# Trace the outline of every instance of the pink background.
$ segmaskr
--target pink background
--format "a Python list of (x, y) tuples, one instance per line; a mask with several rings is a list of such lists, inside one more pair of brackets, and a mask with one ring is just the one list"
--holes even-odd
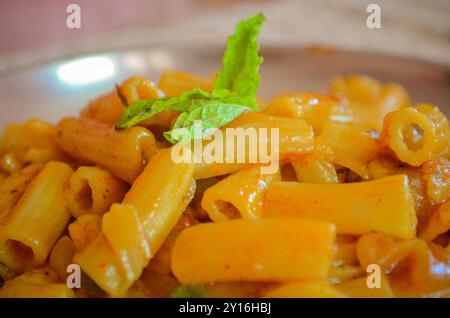
[[(18, 51), (79, 39), (83, 37), (95, 35), (116, 29), (133, 26), (161, 26), (187, 18), (208, 9), (219, 9), (224, 6), (228, 7), (239, 2), (268, 2), (266, 1), (202, 0), (0, 0), (0, 55), (11, 54)], [(67, 29), (66, 24), (66, 19), (68, 15), (65, 8), (72, 3), (80, 5), (82, 25), (80, 29)]]

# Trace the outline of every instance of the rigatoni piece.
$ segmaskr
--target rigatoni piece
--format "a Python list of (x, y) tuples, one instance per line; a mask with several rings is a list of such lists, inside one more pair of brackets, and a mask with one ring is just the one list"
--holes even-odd
[(326, 147), (330, 149), (334, 155), (334, 159), (333, 163), (335, 163), (350, 169), (363, 178), (368, 179), (367, 164), (378, 156), (380, 149), (380, 143), (367, 132), (354, 125), (351, 125), (339, 123), (328, 123), (324, 128), (321, 135), (317, 139), (317, 143), (322, 147)]
[(171, 149), (163, 149), (151, 160), (125, 197), (122, 203), (134, 206), (141, 222), (153, 256), (160, 247), (169, 233), (176, 224), (181, 215), (193, 197), (195, 190), (195, 183), (193, 179), (194, 165), (186, 163), (178, 164), (174, 163), (171, 158)]
[(441, 112), (439, 108), (431, 104), (425, 103), (420, 103), (414, 107), (420, 112), (426, 115), (428, 119), (432, 122), (435, 129), (436, 130), (437, 142), (435, 149), (435, 153), (439, 155), (443, 155), (449, 151), (450, 143), (450, 124), (446, 116)]
[(336, 224), (338, 233), (347, 234), (362, 234), (374, 231), (406, 239), (414, 238), (417, 222), (413, 197), (408, 185), (408, 178), (403, 174), (367, 182), (342, 184), (311, 184), (291, 182), (273, 182), (265, 193), (263, 205), (264, 209), (263, 217), (298, 217), (326, 221)]
[(39, 172), (43, 168), (43, 164), (32, 164), (7, 178), (0, 183), (0, 219), (4, 215), (15, 206), (31, 181)]
[(30, 266), (36, 266), (42, 264), (48, 256), (50, 250), (61, 234), (69, 221), (70, 215), (66, 208), (63, 196), (63, 187), (73, 171), (68, 165), (60, 162), (49, 162), (32, 181), (15, 207), (3, 217), (0, 223), (0, 261), (13, 270), (21, 271)]
[(139, 76), (131, 76), (118, 87), (118, 90), (123, 98), (125, 99), (128, 105), (130, 105), (137, 100), (142, 99), (148, 99), (159, 98), (164, 97), (164, 93), (160, 90), (156, 86), (151, 80), (145, 77)]
[(84, 163), (95, 164), (108, 170), (117, 177), (127, 182), (132, 183), (143, 169), (145, 164), (156, 151), (156, 146), (154, 137), (149, 131), (141, 127), (134, 127), (121, 131), (116, 131), (112, 125), (100, 123), (89, 120), (81, 120), (73, 118), (67, 118), (60, 121), (57, 127), (58, 142), (62, 149), (67, 152), (70, 156)]
[[(266, 162), (261, 162), (263, 158), (260, 154), (266, 157), (271, 157), (277, 160), (283, 156), (310, 153), (314, 150), (314, 134), (311, 126), (303, 120), (279, 117), (274, 117), (267, 114), (256, 112), (246, 112), (241, 115), (221, 129), (223, 135), (225, 140), (223, 146), (223, 156), (219, 162), (204, 162), (196, 164), (195, 179), (202, 179), (236, 172), (247, 164), (254, 163), (268, 163)], [(244, 160), (237, 160), (238, 156), (238, 149)], [(207, 147), (209, 142), (204, 142), (203, 148)], [(239, 146), (239, 139), (243, 144)], [(232, 130), (228, 130), (228, 136), (227, 129), (232, 127)], [(252, 161), (251, 153), (254, 157)], [(226, 160), (230, 158), (233, 160)]]
[[(302, 119), (295, 119), (272, 116), (259, 112), (245, 112), (223, 128), (256, 128), (254, 129), (266, 128), (270, 134), (271, 128), (279, 130), (279, 149), (280, 155), (295, 154), (301, 154), (311, 152), (313, 149), (313, 140), (314, 134), (312, 128), (312, 126)], [(270, 142), (270, 138), (268, 138), (268, 142)]]
[(294, 170), (298, 181), (308, 183), (339, 183), (338, 175), (335, 168), (333, 164), (323, 158), (315, 156), (311, 156), (304, 158), (294, 158), (290, 160), (290, 162)]
[(189, 73), (171, 70), (167, 70), (163, 72), (160, 78), (158, 85), (167, 97), (172, 97), (177, 96), (184, 92), (189, 91), (195, 88), (199, 88), (209, 92), (211, 92), (214, 84), (212, 80), (200, 77)]
[[(139, 221), (152, 255), (146, 258), (146, 263), (156, 253), (178, 220), (192, 198), (195, 191), (195, 184), (193, 180), (194, 164), (176, 164), (171, 159), (171, 149), (165, 149), (154, 155), (123, 200), (123, 204), (133, 206), (137, 213)], [(117, 252), (123, 248), (120, 242), (114, 241), (110, 243), (105, 236), (112, 237), (114, 233), (112, 223), (116, 223), (111, 219), (104, 224), (106, 235), (102, 233), (90, 244), (83, 250), (75, 255), (75, 260), (88, 275), (101, 287), (111, 295), (123, 295), (139, 276), (135, 267), (132, 275), (128, 275), (123, 269), (124, 264)], [(133, 240), (132, 236), (137, 234), (136, 223), (126, 221), (121, 235), (125, 235), (129, 230), (129, 240)], [(133, 253), (137, 252), (130, 249), (126, 253)]]
[(262, 295), (263, 298), (345, 298), (346, 296), (344, 293), (340, 292), (330, 285), (323, 281), (318, 280), (316, 281), (313, 280), (311, 281), (292, 282), (283, 284), (267, 292)]
[(382, 134), (382, 140), (395, 154), (401, 161), (413, 166), (419, 166), (426, 161), (434, 158), (443, 151), (436, 128), (432, 120), (424, 113), (412, 107), (409, 107), (398, 111), (387, 114), (384, 119)]
[(120, 202), (128, 189), (128, 185), (115, 177), (107, 171), (97, 167), (93, 167), (81, 166), (72, 175), (69, 181), (68, 187), (65, 189), (64, 193), (67, 203), (68, 209), (74, 217), (78, 217), (84, 214), (102, 214), (108, 210), (113, 203)]
[(334, 97), (330, 97), (322, 95), (310, 93), (297, 93), (278, 97), (271, 101), (264, 112), (273, 116), (287, 117), (290, 118), (303, 119), (312, 125), (315, 133), (319, 135), (322, 130), (326, 122), (342, 122), (347, 123), (353, 121), (353, 116), (351, 111), (344, 101)]
[(125, 106), (122, 102), (116, 91), (113, 91), (104, 95), (100, 96), (91, 102), (82, 110), (80, 114), (80, 118), (93, 120), (98, 122), (107, 124), (114, 125), (124, 110)]
[(100, 233), (95, 240), (94, 240), (80, 252), (76, 253), (73, 259), (74, 263), (78, 264), (85, 273), (101, 288), (111, 294), (116, 295), (124, 292), (133, 284), (126, 280), (125, 274), (121, 269), (118, 258), (103, 233)]
[(333, 247), (335, 236), (335, 228), (333, 224), (297, 219), (278, 219), (274, 218), (253, 220), (237, 219), (229, 221), (216, 223), (205, 223), (188, 228), (181, 233), (172, 250), (172, 271), (178, 280), (183, 284), (193, 284), (232, 281), (252, 281), (281, 282), (305, 279), (325, 279), (328, 273), (333, 255)]
[(345, 77), (339, 75), (333, 79), (331, 85), (331, 92), (337, 95), (342, 96), (349, 100), (349, 105), (354, 115), (354, 122), (363, 129), (372, 130), (370, 129), (380, 130), (382, 126), (384, 117), (387, 113), (401, 109), (410, 106), (410, 100), (408, 94), (402, 86), (394, 83), (389, 83), (384, 85), (377, 80), (368, 76), (358, 75), (350, 75)]
[(243, 169), (229, 176), (206, 190), (203, 196), (202, 203), (203, 209), (207, 211), (210, 218), (214, 221), (224, 221), (229, 219), (241, 217), (247, 219), (256, 219), (260, 217), (262, 213), (262, 197), (264, 192), (271, 182), (280, 180), (281, 178), (278, 170), (275, 174), (261, 174), (261, 165), (255, 165)]
[(64, 161), (67, 159), (65, 155), (57, 145), (56, 136), (56, 131), (55, 126), (37, 119), (31, 119), (20, 125), (10, 125), (5, 128), (3, 136), (0, 139), (0, 158), (4, 155), (0, 163), (0, 171), (5, 168), (12, 169), (15, 165), (18, 167), (31, 163), (45, 163), (52, 160), (57, 160)]
[(142, 273), (142, 269), (146, 266), (151, 255), (149, 246), (135, 208), (131, 205), (118, 204), (114, 204), (111, 208), (109, 212), (104, 215), (102, 221), (102, 230), (104, 234), (115, 254), (120, 260), (121, 269), (125, 274), (128, 281), (136, 281)]

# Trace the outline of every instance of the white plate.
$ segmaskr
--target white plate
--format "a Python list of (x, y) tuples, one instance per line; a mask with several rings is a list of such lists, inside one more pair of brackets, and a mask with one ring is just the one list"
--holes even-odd
[[(0, 73), (0, 129), (10, 122), (21, 122), (31, 117), (37, 117), (54, 123), (63, 116), (77, 115), (80, 109), (91, 99), (114, 88), (114, 83), (119, 83), (132, 74), (145, 75), (156, 81), (163, 70), (169, 68), (187, 71), (207, 76), (211, 75), (220, 68), (222, 51), (217, 48), (208, 48), (156, 47), (77, 57), (72, 59), (37, 65), (29, 65), (7, 69)], [(442, 65), (390, 56), (375, 54), (338, 51), (332, 53), (328, 52), (289, 47), (283, 48), (266, 48), (262, 52), (264, 59), (262, 70), (262, 80), (259, 95), (264, 98), (269, 98), (281, 92), (294, 91), (322, 91), (326, 90), (332, 77), (337, 74), (345, 74), (358, 73), (373, 76), (383, 81), (392, 81), (402, 84), (411, 95), (414, 102), (430, 102), (436, 104), (449, 116), (450, 112), (450, 73), (448, 68)]]

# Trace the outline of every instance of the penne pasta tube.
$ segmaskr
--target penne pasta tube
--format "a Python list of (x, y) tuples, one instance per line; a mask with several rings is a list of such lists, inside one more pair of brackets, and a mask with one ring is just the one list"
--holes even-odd
[(316, 139), (320, 147), (329, 148), (333, 154), (334, 159), (333, 163), (343, 166), (352, 170), (364, 179), (368, 179), (368, 163), (372, 160), (379, 154), (380, 148), (378, 141), (365, 131), (356, 126), (339, 123), (330, 123), (325, 125), (321, 135)]
[(283, 284), (267, 292), (262, 295), (263, 298), (344, 298), (347, 296), (336, 289), (331, 285), (323, 281), (317, 280), (319, 281), (311, 281), (291, 282)]
[(131, 285), (126, 279), (125, 273), (121, 269), (118, 258), (116, 256), (112, 248), (103, 233), (100, 233), (94, 240), (81, 251), (75, 254), (73, 259), (74, 263), (79, 265), (84, 272), (101, 288), (111, 294), (116, 295), (122, 292), (124, 293)]
[(431, 104), (426, 103), (422, 103), (415, 106), (418, 111), (426, 115), (428, 119), (432, 122), (435, 129), (437, 138), (436, 142), (436, 146), (434, 152), (438, 155), (443, 155), (449, 151), (450, 143), (450, 124), (447, 118), (439, 109), (439, 108)]
[(80, 116), (81, 119), (86, 119), (94, 121), (111, 125), (115, 125), (121, 114), (124, 111), (125, 107), (116, 91), (111, 92), (97, 98), (91, 102), (81, 111)]
[(311, 124), (316, 134), (320, 134), (323, 128), (324, 124), (330, 121), (335, 122), (353, 122), (353, 116), (351, 111), (344, 101), (334, 97), (329, 97), (318, 94), (310, 93), (297, 93), (278, 97), (273, 100), (264, 111), (266, 113), (275, 116), (302, 119)]
[(83, 119), (88, 119), (107, 124), (115, 125), (121, 114), (125, 110), (126, 106), (139, 99), (154, 98), (158, 98), (163, 97), (163, 92), (158, 89), (150, 80), (144, 77), (133, 76), (124, 81), (121, 85), (116, 86), (116, 90), (101, 96), (91, 102), (81, 111), (80, 116)]
[(125, 99), (128, 105), (130, 105), (137, 100), (142, 99), (148, 99), (159, 98), (164, 97), (164, 93), (160, 90), (156, 86), (151, 80), (145, 77), (139, 76), (131, 76), (118, 87), (118, 90), (123, 98)]
[(304, 158), (291, 158), (290, 162), (292, 166), (295, 171), (296, 177), (298, 181), (308, 183), (339, 183), (338, 175), (334, 166), (328, 161), (320, 157), (314, 156)]
[(199, 77), (195, 75), (189, 73), (171, 70), (164, 71), (159, 80), (158, 86), (164, 92), (167, 97), (171, 97), (178, 96), (184, 92), (189, 91), (195, 88), (199, 88), (204, 90), (208, 92), (212, 92), (214, 84), (212, 80), (205, 78)]
[(68, 208), (72, 215), (76, 218), (84, 214), (102, 214), (106, 212), (113, 203), (121, 201), (128, 189), (128, 185), (115, 177), (107, 171), (97, 167), (93, 167), (81, 166), (72, 175), (69, 181), (68, 186), (65, 190), (64, 194)]
[(128, 204), (134, 206), (141, 222), (153, 256), (154, 255), (177, 222), (183, 212), (193, 197), (195, 190), (195, 183), (193, 179), (194, 165), (186, 163), (176, 164), (171, 160), (171, 149), (163, 149), (149, 163), (143, 172), (134, 183), (132, 187), (123, 200), (123, 204)]
[(394, 83), (389, 83), (384, 85), (377, 80), (368, 76), (356, 75), (351, 75), (344, 77), (338, 76), (333, 79), (331, 85), (331, 92), (336, 95), (344, 97), (349, 100), (349, 105), (351, 110), (354, 115), (354, 123), (367, 130), (380, 130), (382, 126), (384, 117), (387, 113), (401, 109), (410, 106), (410, 100), (408, 94), (402, 86)]
[(0, 261), (8, 267), (17, 271), (22, 271), (27, 267), (41, 265), (47, 257), (52, 247), (60, 236), (69, 221), (70, 215), (66, 208), (62, 193), (64, 185), (72, 173), (72, 169), (66, 164), (59, 162), (48, 162), (28, 186), (17, 205), (6, 215), (2, 219), (0, 223)]
[(419, 166), (428, 160), (432, 159), (445, 149), (439, 143), (439, 138), (437, 129), (433, 121), (424, 113), (417, 109), (412, 107), (408, 107), (398, 111), (387, 114), (384, 119), (382, 134), (382, 140), (395, 154), (401, 161), (413, 166)]
[(206, 190), (203, 196), (202, 203), (202, 208), (206, 210), (211, 220), (216, 222), (241, 217), (245, 219), (255, 219), (260, 217), (262, 213), (262, 197), (264, 192), (272, 181), (281, 181), (279, 170), (273, 174), (261, 174), (261, 165), (255, 165), (243, 169), (217, 183)]
[(408, 185), (408, 178), (404, 175), (396, 175), (368, 182), (341, 184), (311, 184), (291, 182), (273, 182), (265, 193), (263, 205), (263, 217), (298, 217), (326, 221), (336, 224), (338, 233), (359, 235), (374, 231), (409, 240), (415, 236), (417, 221), (413, 197)]
[(23, 194), (26, 189), (28, 185), (32, 180), (39, 172), (43, 168), (43, 164), (32, 164), (12, 175), (8, 177), (2, 182), (0, 184), (0, 221), (2, 216), (7, 214), (17, 203)]
[(280, 282), (305, 279), (325, 279), (328, 273), (333, 255), (335, 234), (335, 228), (333, 224), (297, 219), (279, 219), (274, 218), (254, 220), (237, 219), (229, 221), (216, 223), (205, 223), (188, 228), (181, 233), (172, 250), (172, 271), (176, 278), (183, 284), (193, 284), (232, 281), (245, 281)]
[(314, 134), (311, 125), (304, 121), (305, 120), (270, 116), (270, 115), (259, 112), (245, 112), (223, 128), (257, 128), (255, 129), (264, 128), (269, 130), (273, 128), (279, 130), (279, 149), (280, 155), (295, 154), (301, 154), (310, 152), (314, 149), (313, 141)]
[(30, 163), (45, 163), (52, 160), (61, 161), (65, 161), (67, 158), (58, 146), (56, 139), (56, 131), (55, 126), (37, 119), (31, 119), (20, 125), (11, 125), (6, 127), (4, 134), (0, 141), (0, 171), (5, 170), (11, 173)]
[(141, 127), (135, 127), (121, 131), (116, 131), (113, 126), (96, 122), (89, 120), (80, 120), (73, 118), (64, 118), (57, 126), (57, 133), (59, 146), (72, 157), (83, 163), (95, 164), (110, 171), (111, 173), (122, 180), (132, 183), (144, 168), (145, 164), (156, 151), (156, 146), (154, 137), (149, 131)]
[[(193, 180), (194, 164), (176, 164), (171, 159), (171, 149), (163, 149), (152, 158), (125, 197), (122, 203), (131, 206), (136, 210), (138, 219), (150, 251), (152, 255), (145, 257), (145, 266), (158, 250), (178, 220), (192, 198), (195, 191), (195, 184)], [(123, 295), (134, 282), (138, 272), (139, 267), (134, 267), (133, 271), (129, 273), (122, 271), (125, 265), (121, 256), (115, 253), (125, 248), (117, 238), (112, 239), (115, 234), (113, 224), (122, 217), (115, 212), (115, 217), (103, 224), (103, 232), (90, 244), (80, 252), (76, 254), (74, 259), (89, 276), (101, 287), (112, 295)], [(130, 235), (129, 242), (136, 242), (130, 237), (139, 233), (137, 225), (131, 221), (123, 224), (123, 231), (119, 235)], [(120, 208), (126, 212), (130, 218), (129, 208)], [(126, 253), (137, 253), (131, 249), (126, 249)], [(111, 238), (112, 243), (106, 238)], [(101, 253), (97, 254), (100, 248)], [(140, 267), (141, 272), (144, 266)], [(99, 264), (103, 264), (101, 269)]]
[[(314, 134), (311, 126), (305, 120), (278, 117), (274, 117), (263, 113), (253, 112), (244, 113), (227, 125), (220, 129), (223, 141), (221, 157), (216, 160), (211, 162), (203, 161), (196, 164), (195, 179), (202, 179), (232, 173), (251, 163), (258, 163), (265, 164), (268, 162), (260, 162), (268, 158), (273, 161), (277, 161), (284, 156), (308, 153), (314, 151)], [(202, 149), (208, 146), (209, 142), (205, 141)], [(238, 160), (241, 156), (242, 160)]]
[(150, 257), (150, 248), (146, 239), (144, 231), (137, 214), (136, 210), (132, 205), (118, 204), (114, 204), (109, 212), (103, 216), (102, 225), (102, 229), (104, 234), (115, 254), (120, 260), (121, 271), (125, 273), (127, 281), (133, 282), (137, 280), (141, 274), (143, 269), (147, 264)]

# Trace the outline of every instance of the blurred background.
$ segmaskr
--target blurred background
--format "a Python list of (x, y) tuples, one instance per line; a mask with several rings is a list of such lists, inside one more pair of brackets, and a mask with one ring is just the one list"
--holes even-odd
[[(148, 43), (189, 42), (193, 45), (208, 43), (223, 43), (223, 36), (230, 33), (236, 21), (257, 11), (264, 12), (268, 19), (262, 42), (274, 45), (313, 45), (318, 44), (354, 50), (366, 50), (404, 56), (410, 56), (450, 65), (450, 0), (259, 0), (62, 0), (1, 0), (0, 5), (0, 58), (3, 63), (19, 63), (28, 60), (49, 59), (84, 53), (122, 49), (141, 46)], [(366, 8), (371, 2), (381, 6), (382, 28), (370, 30), (366, 26)], [(81, 29), (68, 29), (66, 25), (66, 8), (71, 2), (81, 6)]]
[[(132, 74), (144, 75), (156, 81), (165, 69), (176, 69), (209, 77), (219, 69), (227, 35), (231, 34), (237, 22), (258, 12), (263, 12), (267, 19), (260, 38), (264, 63), (261, 69), (262, 81), (258, 94), (262, 99), (268, 99), (281, 92), (294, 91), (324, 91), (335, 74), (365, 74), (386, 82), (398, 82), (408, 90), (414, 102), (432, 102), (439, 106), (450, 116), (450, 0), (173, 0), (0, 0), (0, 129), (9, 121), (21, 122), (32, 116), (54, 122), (63, 116), (74, 115), (88, 102), (100, 94), (108, 91)], [(69, 15), (66, 11), (69, 4), (78, 4), (81, 10), (81, 28), (69, 29), (65, 23)], [(381, 9), (381, 28), (371, 29), (367, 27), (367, 6), (374, 3)]]

